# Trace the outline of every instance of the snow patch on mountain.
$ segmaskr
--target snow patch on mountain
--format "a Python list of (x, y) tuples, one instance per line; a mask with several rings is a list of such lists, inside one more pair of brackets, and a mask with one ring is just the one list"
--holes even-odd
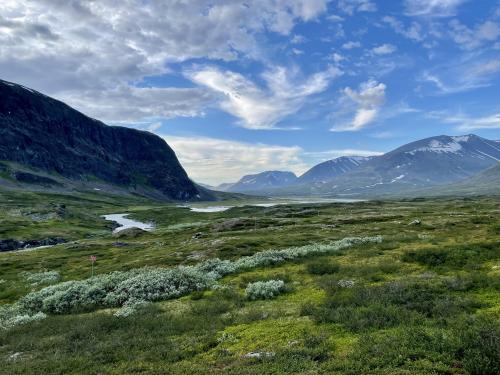
[(429, 142), (428, 146), (418, 148), (414, 150), (407, 152), (409, 154), (414, 155), (418, 152), (424, 152), (447, 153), (457, 153), (462, 150), (462, 146), (458, 142), (454, 141), (445, 143), (434, 139)]

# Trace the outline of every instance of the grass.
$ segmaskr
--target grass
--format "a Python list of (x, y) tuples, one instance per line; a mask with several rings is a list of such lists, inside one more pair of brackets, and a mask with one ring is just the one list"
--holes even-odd
[[(27, 252), (0, 253), (0, 304), (13, 303), (29, 292), (45, 287), (28, 282), (25, 275), (56, 271), (63, 281), (84, 279), (90, 276), (89, 255), (97, 255), (96, 274), (145, 266), (167, 267), (192, 264), (214, 257), (233, 260), (265, 250), (329, 242), (352, 236), (385, 236), (382, 243), (356, 246), (331, 255), (308, 257), (227, 276), (220, 280), (218, 289), (198, 292), (173, 300), (153, 303), (141, 308), (137, 314), (124, 318), (112, 316), (117, 309), (103, 309), (92, 312), (58, 315), (0, 332), (0, 357), (3, 363), (0, 374), (114, 374), (132, 373), (209, 374), (496, 374), (500, 372), (500, 221), (498, 197), (459, 198), (287, 205), (272, 207), (237, 207), (220, 213), (196, 213), (172, 204), (155, 204), (148, 201), (90, 194), (65, 195), (1, 192), (0, 203), (4, 215), (0, 217), (0, 238), (33, 239), (61, 236), (71, 242), (50, 248)], [(136, 219), (155, 222), (157, 230), (134, 238), (116, 238), (111, 235), (111, 225), (100, 218), (101, 214), (126, 212)], [(250, 282), (284, 280), (287, 291), (273, 299), (251, 301), (245, 297), (245, 289)], [(340, 281), (353, 281), (352, 287), (342, 287)], [(421, 225), (407, 225), (415, 219), (420, 219)]]

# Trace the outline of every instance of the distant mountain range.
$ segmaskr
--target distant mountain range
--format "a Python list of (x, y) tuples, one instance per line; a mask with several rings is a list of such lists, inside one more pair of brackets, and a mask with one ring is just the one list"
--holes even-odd
[[(494, 166), (500, 159), (500, 142), (484, 138), (471, 134), (462, 136), (436, 136), (407, 144), (383, 155), (370, 157), (341, 157), (316, 165), (294, 181), (280, 187), (267, 184), (253, 184), (252, 193), (263, 195), (331, 195), (349, 197), (365, 197), (416, 191), (432, 187), (442, 186), (466, 180)], [(476, 183), (492, 185), (494, 180), (485, 177)], [(227, 188), (230, 192), (236, 184), (231, 184)], [(496, 170), (492, 169), (491, 174), (495, 177)], [(268, 171), (255, 176), (267, 175)], [(246, 175), (238, 184), (247, 178)]]
[(188, 177), (173, 151), (163, 139), (151, 133), (123, 127), (109, 126), (86, 116), (63, 103), (23, 86), (0, 80), (0, 185), (21, 188), (25, 185), (36, 185), (57, 189), (91, 187), (95, 190), (118, 191), (126, 191), (158, 198), (180, 200), (195, 200), (210, 197), (206, 189), (199, 189)]

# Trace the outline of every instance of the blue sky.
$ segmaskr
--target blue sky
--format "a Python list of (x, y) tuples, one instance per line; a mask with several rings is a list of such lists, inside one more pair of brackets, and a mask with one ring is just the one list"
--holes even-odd
[(441, 134), (476, 134), (492, 139), (500, 139), (500, 2), (496, 0), (419, 0), (385, 1), (378, 0), (202, 1), (103, 0), (95, 3), (80, 0), (4, 0), (0, 6), (0, 78), (24, 84), (62, 100), (82, 111), (109, 124), (118, 124), (151, 131), (166, 138), (193, 179), (212, 184), (238, 179), (241, 175), (270, 169), (291, 170), (299, 174), (316, 163), (343, 155), (367, 155), (385, 152), (410, 141)]

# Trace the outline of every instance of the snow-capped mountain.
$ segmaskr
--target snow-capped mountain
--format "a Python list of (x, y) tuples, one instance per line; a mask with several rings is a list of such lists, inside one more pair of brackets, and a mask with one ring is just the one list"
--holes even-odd
[(488, 140), (472, 134), (463, 136), (448, 136), (444, 135), (425, 139), (410, 143), (366, 162), (359, 167), (334, 179), (320, 189), (322, 193), (358, 194), (399, 191), (424, 187), (447, 184), (466, 179), (496, 164), (500, 159), (500, 145), (497, 141)]
[(335, 159), (326, 161), (313, 167), (299, 177), (297, 183), (301, 184), (306, 183), (323, 183), (331, 180), (358, 167), (362, 164), (372, 159), (374, 157), (352, 156), (343, 156)]
[(266, 171), (258, 174), (246, 175), (241, 178), (238, 182), (230, 184), (227, 183), (219, 185), (217, 189), (219, 190), (233, 192), (255, 192), (260, 190), (264, 190), (288, 186), (293, 184), (297, 181), (297, 177), (293, 172), (275, 171)]

